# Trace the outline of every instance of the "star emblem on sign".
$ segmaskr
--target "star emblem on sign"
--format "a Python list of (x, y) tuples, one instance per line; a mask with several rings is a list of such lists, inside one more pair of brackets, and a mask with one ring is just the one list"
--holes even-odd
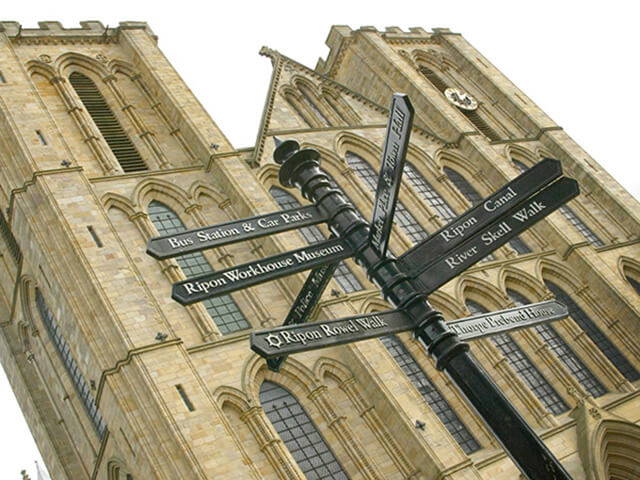
[(280, 337), (279, 336), (274, 334), (270, 334), (265, 339), (269, 346), (274, 348), (278, 348), (282, 345), (282, 341)]

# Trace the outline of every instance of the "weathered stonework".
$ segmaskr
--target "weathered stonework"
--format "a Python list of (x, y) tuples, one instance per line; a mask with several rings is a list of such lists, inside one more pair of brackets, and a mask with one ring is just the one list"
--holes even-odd
[[(515, 479), (519, 473), (471, 407), (410, 335), (399, 335), (405, 346), (481, 447), (468, 455), (441, 421), (441, 406), (429, 404), (378, 339), (289, 357), (280, 373), (272, 373), (248, 347), (249, 328), (225, 333), (203, 304), (183, 307), (170, 299), (170, 285), (186, 278), (177, 259), (156, 261), (145, 253), (147, 239), (159, 235), (148, 205), (158, 201), (173, 211), (189, 229), (279, 210), (268, 189), (278, 186), (273, 137), (290, 138), (321, 151), (325, 167), (367, 218), (371, 215), (373, 194), (346, 158), (355, 154), (378, 169), (391, 92), (408, 92), (417, 112), (407, 159), (457, 215), (471, 205), (447, 173), (453, 169), (484, 197), (520, 173), (513, 160), (528, 167), (547, 155), (561, 160), (565, 172), (579, 181), (583, 194), (569, 204), (573, 212), (602, 241), (596, 247), (558, 211), (520, 236), (532, 252), (519, 254), (508, 244), (429, 297), (449, 320), (470, 314), (464, 301), (471, 300), (492, 311), (514, 306), (509, 290), (536, 302), (553, 297), (545, 281), (563, 288), (635, 369), (640, 371), (640, 297), (632, 282), (640, 283), (640, 207), (634, 199), (557, 125), (459, 34), (444, 30), (333, 27), (328, 36), (329, 55), (312, 70), (267, 47), (260, 52), (273, 63), (273, 76), (255, 147), (234, 149), (159, 50), (152, 30), (143, 22), (126, 22), (108, 29), (99, 22), (81, 22), (81, 28), (64, 28), (57, 22), (42, 22), (38, 29), (22, 29), (16, 21), (0, 23), (0, 175), (0, 204), (9, 229), (0, 236), (0, 357), (54, 480), (187, 479), (303, 479), (305, 475), (261, 407), (260, 386), (265, 380), (281, 385), (297, 398), (351, 479)], [(640, 380), (627, 378), (573, 318), (554, 323), (554, 329), (607, 392), (593, 399), (555, 348), (531, 328), (511, 335), (569, 409), (554, 416), (490, 338), (472, 342), (472, 353), (576, 479), (640, 478)], [(298, 274), (231, 295), (251, 328), (279, 326), (306, 277)], [(74, 71), (92, 80), (148, 168), (127, 173), (68, 78)], [(388, 309), (375, 287), (350, 259), (346, 263), (363, 289), (347, 293), (333, 280), (313, 317), (325, 320)], [(305, 245), (300, 233), (290, 232), (202, 252), (213, 269), (221, 269)], [(443, 212), (405, 177), (399, 198), (421, 228), (432, 233), (447, 223)], [(481, 105), (474, 115), (465, 114), (442, 95), (442, 84), (470, 93)], [(41, 315), (37, 298), (43, 298), (69, 348), (63, 360)], [(397, 256), (414, 244), (398, 219), (390, 246)], [(84, 401), (64, 364), (72, 357), (88, 388)], [(102, 434), (87, 403), (92, 397), (106, 428)]]

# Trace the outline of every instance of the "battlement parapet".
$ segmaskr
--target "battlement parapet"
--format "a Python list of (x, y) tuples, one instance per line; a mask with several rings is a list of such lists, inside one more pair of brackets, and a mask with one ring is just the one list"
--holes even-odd
[(142, 29), (146, 30), (152, 37), (157, 38), (146, 22), (130, 21), (119, 22), (118, 27), (112, 27), (106, 26), (100, 21), (89, 20), (80, 22), (80, 28), (65, 28), (59, 21), (40, 21), (37, 28), (24, 28), (19, 22), (13, 21), (0, 21), (0, 32), (15, 40), (38, 40), (43, 37), (61, 39), (105, 39), (117, 37), (118, 33), (123, 30)]

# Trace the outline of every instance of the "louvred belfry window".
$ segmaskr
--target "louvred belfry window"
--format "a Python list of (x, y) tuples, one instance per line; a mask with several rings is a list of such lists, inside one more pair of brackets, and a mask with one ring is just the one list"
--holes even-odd
[(125, 173), (148, 170), (147, 166), (134, 145), (127, 135), (111, 109), (95, 84), (91, 79), (78, 72), (73, 72), (69, 77), (70, 82), (111, 150)]

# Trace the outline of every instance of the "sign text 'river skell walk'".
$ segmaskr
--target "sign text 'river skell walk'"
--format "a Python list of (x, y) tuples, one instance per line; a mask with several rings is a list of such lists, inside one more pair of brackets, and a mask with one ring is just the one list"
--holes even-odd
[(306, 206), (224, 223), (153, 238), (148, 241), (147, 253), (157, 259), (164, 259), (173, 257), (237, 242), (256, 238), (320, 223), (327, 220), (318, 211), (315, 205)]
[[(339, 320), (319, 322), (301, 325), (284, 326), (273, 329), (253, 332), (250, 339), (252, 350), (267, 359), (280, 358), (284, 354), (291, 354), (370, 339), (414, 329), (415, 323), (400, 309), (385, 312), (351, 317)], [(471, 340), (561, 319), (568, 315), (567, 307), (555, 300), (551, 300), (484, 314), (476, 315), (447, 323), (450, 329), (459, 335), (462, 340)]]
[(423, 293), (429, 294), (452, 279), (513, 238), (579, 194), (578, 184), (575, 180), (564, 177), (559, 180), (497, 218), (491, 225), (473, 235), (457, 247), (434, 259), (428, 256), (422, 260), (422, 264), (414, 269), (413, 276), (421, 283)]
[(419, 266), (423, 266), (425, 258), (435, 259), (449, 251), (494, 221), (498, 215), (504, 214), (513, 207), (525, 201), (536, 192), (562, 175), (561, 163), (557, 160), (546, 158), (508, 183), (422, 242), (410, 249), (399, 257), (399, 261), (410, 271)]
[(375, 199), (369, 238), (370, 245), (382, 256), (386, 255), (399, 190), (400, 186), (411, 129), (413, 121), (414, 111), (407, 95), (395, 93), (393, 97), (387, 129)]
[[(375, 204), (375, 213), (371, 224), (364, 221), (350, 202), (320, 166), (320, 153), (312, 148), (301, 149), (297, 141), (277, 142), (273, 160), (280, 165), (279, 178), (282, 186), (298, 188), (315, 206), (295, 209), (298, 216), (290, 222), (280, 223), (287, 211), (270, 214), (277, 223), (267, 227), (251, 222), (262, 216), (185, 232), (186, 237), (166, 236), (159, 239), (164, 246), (150, 249), (150, 254), (162, 258), (219, 245), (227, 238), (232, 242), (326, 221), (336, 238), (173, 284), (172, 297), (184, 306), (316, 267), (285, 321), (291, 325), (251, 334), (251, 349), (268, 359), (277, 359), (278, 366), (288, 354), (362, 340), (410, 330), (433, 357), (439, 370), (444, 370), (467, 397), (526, 477), (537, 480), (571, 480), (568, 473), (471, 356), (461, 338), (475, 338), (566, 316), (566, 309), (556, 302), (546, 302), (472, 317), (454, 322), (448, 327), (441, 313), (433, 309), (425, 297), (444, 284), (578, 194), (578, 185), (573, 179), (561, 178), (560, 162), (547, 160), (515, 179), (397, 260), (386, 253), (389, 231), (401, 179), (402, 167), (410, 131), (411, 108), (405, 96), (397, 96), (392, 104)], [(329, 279), (336, 263), (352, 256), (397, 310), (321, 322), (296, 324), (307, 320)], [(200, 244), (190, 251), (191, 242)]]
[(250, 262), (234, 267), (175, 283), (172, 290), (172, 298), (182, 304), (187, 305), (225, 294), (230, 292), (313, 268), (317, 266), (351, 257), (354, 253), (350, 246), (339, 238), (336, 238), (316, 243), (303, 248), (265, 258), (261, 260)]

